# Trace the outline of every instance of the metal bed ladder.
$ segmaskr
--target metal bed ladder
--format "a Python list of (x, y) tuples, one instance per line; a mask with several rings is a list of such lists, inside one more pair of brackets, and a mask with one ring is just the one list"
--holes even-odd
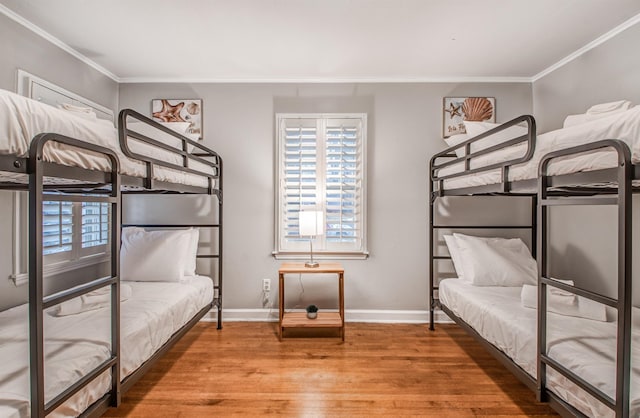
[[(625, 143), (617, 140), (604, 140), (547, 154), (542, 160), (539, 167), (538, 210), (538, 268), (539, 272), (538, 301), (538, 397), (540, 401), (548, 401), (551, 396), (577, 416), (585, 416), (581, 412), (559, 399), (547, 389), (547, 366), (552, 368), (598, 400), (613, 410), (618, 418), (629, 417), (630, 389), (632, 278), (631, 272), (632, 250), (631, 226), (632, 220), (631, 202), (632, 184), (632, 167), (629, 149)], [(617, 299), (612, 298), (580, 288), (559, 282), (548, 277), (548, 264), (547, 243), (549, 238), (548, 219), (548, 208), (561, 205), (615, 205), (618, 209), (618, 255), (617, 276), (618, 280)], [(551, 286), (617, 309), (616, 380), (615, 400), (547, 355), (547, 286)], [(607, 148), (616, 150), (618, 157), (618, 166), (608, 171), (611, 176), (611, 181), (617, 182), (617, 189), (602, 190), (607, 194), (587, 196), (567, 193), (555, 197), (551, 188), (561, 183), (548, 174), (549, 165), (554, 158)], [(570, 181), (570, 174), (565, 177)]]

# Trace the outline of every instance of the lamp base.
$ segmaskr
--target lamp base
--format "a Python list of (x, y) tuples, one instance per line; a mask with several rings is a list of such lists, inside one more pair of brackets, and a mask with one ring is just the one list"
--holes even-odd
[(311, 268), (315, 268), (319, 267), (319, 263), (315, 261), (308, 261), (305, 263), (305, 267)]

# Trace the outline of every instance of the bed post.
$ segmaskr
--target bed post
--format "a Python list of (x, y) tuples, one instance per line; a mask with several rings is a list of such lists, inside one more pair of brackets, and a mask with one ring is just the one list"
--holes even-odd
[(428, 197), (429, 201), (429, 211), (428, 215), (429, 219), (429, 229), (428, 234), (429, 240), (428, 244), (429, 248), (429, 328), (432, 332), (435, 328), (434, 323), (435, 306), (434, 287), (434, 275), (433, 271), (434, 267), (434, 207), (436, 198), (433, 191), (433, 181), (431, 178), (431, 165), (430, 163), (429, 184), (429, 193)]
[(217, 156), (219, 164), (218, 195), (218, 251), (218, 293), (216, 301), (217, 309), (217, 328), (218, 330), (222, 329), (222, 295), (223, 273), (223, 161), (221, 157)]
[(41, 148), (33, 145), (30, 149), (29, 168), (29, 234), (29, 260), (28, 264), (29, 284), (29, 340), (31, 411), (31, 417), (45, 417), (44, 372), (43, 289), (43, 173)]
[(110, 203), (112, 225), (111, 226), (111, 277), (117, 279), (111, 286), (111, 352), (112, 358), (118, 359), (111, 368), (111, 387), (110, 406), (117, 407), (121, 404), (120, 353), (121, 334), (120, 319), (121, 315), (120, 302), (120, 248), (121, 242), (120, 238), (121, 232), (122, 199), (119, 169), (117, 160), (112, 160), (111, 185), (111, 197), (115, 199)]
[(631, 353), (632, 325), (631, 321), (632, 305), (632, 180), (632, 165), (628, 154), (624, 159), (619, 151), (618, 182), (618, 317), (616, 371), (616, 417), (629, 417), (629, 405), (631, 400), (630, 389)]
[(537, 198), (537, 194), (534, 194), (530, 196), (531, 198), (531, 227), (530, 231), (531, 241), (531, 250), (533, 258), (537, 260), (537, 213), (538, 209)]
[(541, 172), (538, 178), (537, 219), (536, 257), (538, 270), (538, 304), (537, 351), (536, 359), (537, 363), (537, 377), (536, 394), (538, 402), (545, 402), (549, 401), (546, 389), (546, 364), (542, 361), (542, 357), (546, 352), (546, 284), (540, 279), (547, 276), (546, 272), (547, 248), (546, 242), (547, 238), (547, 206), (542, 205), (547, 196), (547, 186), (548, 180), (545, 172)]

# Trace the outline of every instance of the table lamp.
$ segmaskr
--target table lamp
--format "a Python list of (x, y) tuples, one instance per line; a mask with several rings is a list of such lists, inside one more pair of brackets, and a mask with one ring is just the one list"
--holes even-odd
[(310, 236), (310, 261), (305, 262), (305, 267), (315, 268), (319, 266), (319, 263), (313, 260), (313, 249), (312, 242), (315, 237), (324, 233), (323, 222), (323, 211), (301, 211), (299, 214), (299, 236)]

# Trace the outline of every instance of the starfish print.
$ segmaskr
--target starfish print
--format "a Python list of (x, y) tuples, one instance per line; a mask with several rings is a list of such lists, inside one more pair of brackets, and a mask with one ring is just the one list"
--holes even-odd
[(153, 117), (160, 119), (164, 122), (186, 122), (180, 115), (180, 113), (185, 104), (183, 101), (174, 106), (170, 105), (167, 99), (161, 99), (162, 103), (162, 110), (158, 112), (153, 112)]
[(460, 112), (461, 105), (455, 106), (454, 103), (450, 103), (449, 108), (450, 109), (445, 109), (445, 113), (446, 112), (450, 113), (450, 119), (453, 119), (455, 115), (456, 116), (462, 116)]

